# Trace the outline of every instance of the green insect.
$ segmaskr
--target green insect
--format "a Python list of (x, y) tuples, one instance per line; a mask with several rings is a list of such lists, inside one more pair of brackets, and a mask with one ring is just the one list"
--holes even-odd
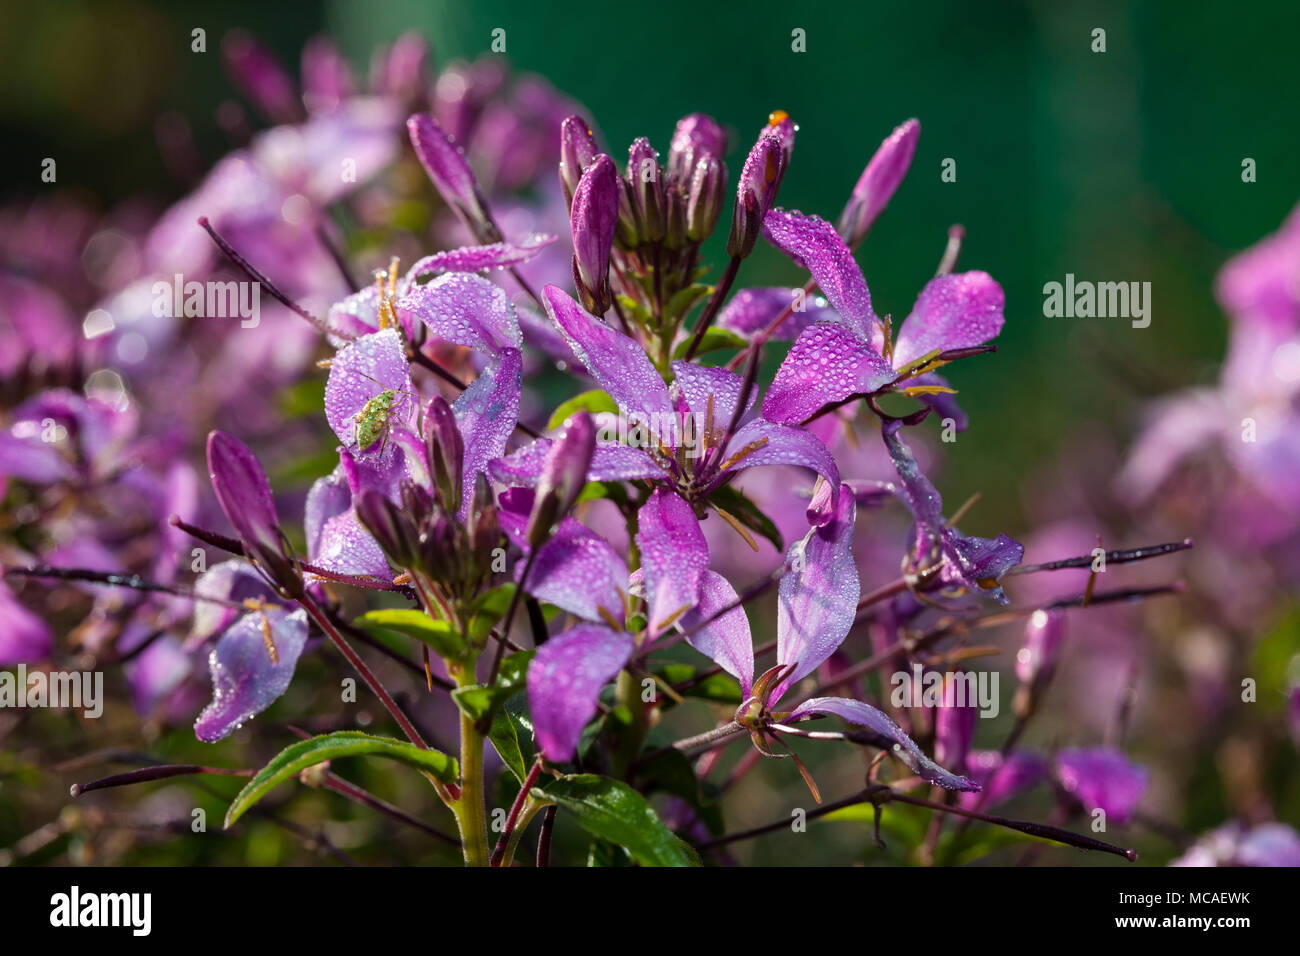
[[(363, 408), (353, 417), (356, 425), (355, 435), (358, 447), (363, 452), (377, 442), (386, 442), (389, 421), (393, 406), (398, 400), (395, 390), (386, 389), (367, 401)], [(385, 450), (381, 443), (380, 454)]]

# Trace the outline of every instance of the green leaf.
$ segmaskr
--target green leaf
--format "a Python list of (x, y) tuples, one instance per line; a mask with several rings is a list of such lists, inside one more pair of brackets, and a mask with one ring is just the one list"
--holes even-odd
[(618, 845), (605, 840), (594, 840), (590, 846), (587, 863), (588, 868), (631, 867), (632, 862), (627, 851)]
[(648, 793), (658, 790), (683, 798), (697, 814), (712, 835), (720, 835), (723, 831), (723, 818), (717, 802), (716, 788), (697, 778), (690, 758), (674, 748), (669, 747), (659, 751), (644, 761), (637, 774), (638, 789)]
[(724, 486), (710, 494), (710, 500), (726, 511), (735, 518), (745, 527), (771, 542), (779, 552), (784, 552), (784, 544), (780, 533), (771, 519), (746, 496), (734, 487)]
[(1258, 699), (1269, 711), (1279, 709), (1284, 705), (1288, 689), (1295, 680), (1300, 679), (1300, 605), (1294, 603), (1284, 609), (1282, 614), (1256, 644), (1253, 654), (1253, 672), (1257, 681)]
[(670, 832), (641, 795), (624, 783), (594, 774), (564, 776), (532, 791), (534, 797), (554, 804), (573, 813), (581, 826), (594, 836), (624, 846), (638, 863), (649, 866), (697, 866), (701, 863), (694, 850)]
[(463, 712), (476, 722), (487, 720), (494, 711), (524, 687), (528, 666), (536, 651), (531, 649), (513, 654), (503, 659), (495, 686), (473, 685), (452, 690), (452, 697)]
[(531, 761), (531, 747), (526, 755), (520, 739), (521, 726), (517, 718), (504, 706), (494, 714), (488, 734), (489, 739), (503, 762), (518, 780), (521, 785), (526, 779)]
[[(739, 683), (734, 677), (722, 672), (712, 674), (684, 688), (680, 686), (693, 681), (699, 671), (695, 666), (685, 663), (671, 662), (656, 670), (655, 674), (665, 683), (673, 687), (681, 696), (702, 699), (724, 704), (739, 705), (743, 699)], [(673, 702), (665, 695), (661, 702), (665, 708)]]
[(430, 646), (441, 658), (460, 658), (466, 653), (465, 638), (447, 622), (434, 619), (422, 611), (414, 609), (380, 609), (370, 611), (357, 618), (352, 624), (366, 631), (386, 630), (399, 632)]
[[(743, 337), (731, 330), (711, 326), (705, 333), (695, 354), (698, 355), (724, 349), (739, 349), (744, 348), (749, 344)], [(690, 340), (686, 338), (674, 349), (674, 359), (683, 359)]]
[(707, 284), (695, 283), (679, 290), (670, 297), (663, 310), (666, 319), (675, 321), (680, 317), (689, 313), (699, 301), (714, 291), (714, 287)]
[(455, 758), (435, 750), (423, 750), (409, 743), (391, 738), (374, 736), (355, 731), (342, 731), (297, 742), (281, 752), (256, 774), (231, 803), (223, 825), (228, 828), (276, 786), (309, 767), (328, 761), (356, 756), (381, 756), (412, 767), (444, 783), (454, 782), (460, 773)]
[(485, 643), (489, 633), (506, 612), (516, 587), (514, 583), (508, 582), (490, 590), (476, 599), (471, 606), (466, 628), (473, 645), (480, 647)]
[(598, 389), (584, 392), (562, 403), (551, 416), (547, 426), (547, 430), (558, 428), (570, 417), (576, 413), (584, 410), (594, 415), (601, 412), (618, 413), (617, 404), (607, 392)]

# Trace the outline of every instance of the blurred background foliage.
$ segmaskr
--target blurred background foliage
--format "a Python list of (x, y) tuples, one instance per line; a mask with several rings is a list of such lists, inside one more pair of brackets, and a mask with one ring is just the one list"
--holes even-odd
[[(708, 4), (687, 0), (646, 4), (411, 1), (275, 4), (248, 2), (4, 2), (0, 3), (0, 121), (5, 202), (39, 194), (41, 158), (58, 158), (58, 185), (103, 209), (142, 193), (167, 204), (182, 193), (159, 159), (154, 130), (157, 116), (176, 109), (190, 119), (207, 163), (229, 148), (213, 114), (234, 93), (220, 66), (219, 39), (231, 27), (247, 27), (295, 69), (304, 39), (327, 31), (363, 70), (373, 46), (414, 28), (430, 39), (439, 63), (487, 53), (494, 28), (506, 30), (507, 56), (517, 70), (536, 72), (585, 105), (608, 151), (619, 158), (638, 134), (665, 152), (675, 120), (690, 111), (709, 112), (733, 130), (728, 166), (733, 178), (756, 131), (772, 109), (786, 109), (800, 128), (780, 204), (834, 218), (879, 140), (907, 116), (921, 118), (922, 133), (912, 172), (860, 252), (876, 308), (901, 320), (940, 259), (949, 224), (967, 227), (962, 267), (988, 270), (1005, 287), (1007, 323), (996, 353), (950, 370), (972, 420), (937, 481), (952, 502), (985, 492), (971, 531), (1024, 530), (1026, 476), (1089, 431), (1121, 448), (1133, 431), (1143, 397), (1211, 379), (1224, 347), (1226, 320), (1213, 298), (1213, 276), (1227, 256), (1272, 231), (1300, 196), (1300, 156), (1293, 131), (1300, 86), (1291, 39), (1300, 34), (1300, 6), (1292, 2), (1230, 3), (805, 3)], [(136, 863), (271, 863), (318, 858), (283, 823), (250, 820), (243, 839), (148, 841), (122, 857)], [(450, 857), (433, 843), (388, 841), (392, 824), (324, 795), (299, 799), (292, 818), (314, 835), (326, 819), (363, 862), (431, 862)], [(1150, 281), (1153, 295), (1151, 327), (1133, 330), (1127, 320), (1044, 318), (1042, 286), (1067, 274), (1093, 281)], [(31, 831), (32, 818), (6, 792), (36, 772), (21, 754), (0, 753), (0, 847)], [(358, 766), (359, 780), (411, 812), (451, 829), (418, 780)], [(803, 277), (763, 244), (741, 272), (741, 284), (795, 283)], [(74, 717), (46, 712), (34, 726), (53, 752), (79, 743)], [(1213, 785), (1189, 790), (1188, 825), (1210, 825), (1223, 818), (1221, 798)], [(206, 806), (213, 832), (236, 781), (210, 778), (183, 807)], [(169, 759), (210, 759), (185, 727), (166, 735)], [(856, 828), (850, 846), (822, 836), (826, 863), (857, 860), (867, 845)], [(293, 682), (285, 712), (312, 712), (312, 698), (322, 673)], [(754, 847), (754, 862), (790, 862), (788, 834)], [(801, 785), (781, 765), (761, 767), (760, 776), (794, 795)], [(861, 768), (820, 779), (825, 791), (852, 785)], [(906, 846), (910, 817), (894, 807), (895, 846)], [(766, 822), (772, 810), (752, 805), (731, 826)], [(190, 52), (195, 27), (207, 30), (207, 54)], [(806, 30), (807, 53), (790, 50), (794, 28)], [(1091, 51), (1093, 29), (1106, 30), (1106, 53)], [(1257, 163), (1257, 182), (1242, 183), (1242, 160)], [(939, 178), (944, 158), (956, 160), (956, 182)], [(253, 744), (264, 760), (288, 740)], [(305, 666), (321, 672), (336, 664), (318, 657)], [(85, 821), (60, 817), (65, 836)], [(95, 736), (114, 738), (107, 719)], [(50, 855), (69, 849), (56, 837)]]

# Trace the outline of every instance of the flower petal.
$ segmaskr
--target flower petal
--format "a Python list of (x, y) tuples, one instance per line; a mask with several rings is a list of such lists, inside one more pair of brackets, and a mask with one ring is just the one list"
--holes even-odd
[(634, 645), (632, 636), (593, 624), (581, 624), (543, 643), (530, 665), (527, 677), (528, 696), (537, 740), (542, 754), (550, 761), (564, 762), (573, 758), (584, 727), (596, 711), (601, 690), (622, 668), (631, 655)]
[(407, 272), (407, 277), (413, 280), (425, 275), (443, 272), (463, 272), (468, 273), (505, 268), (529, 261), (544, 248), (557, 240), (558, 236), (546, 234), (534, 234), (517, 243), (506, 241), (482, 245), (467, 246), (442, 251), (418, 260)]
[(1109, 748), (1069, 749), (1061, 751), (1056, 757), (1056, 773), (1063, 787), (1077, 798), (1089, 813), (1101, 808), (1105, 813), (1108, 823), (1122, 824), (1130, 820), (1147, 787), (1149, 775), (1145, 768), (1131, 762), (1119, 751)]
[[(745, 335), (750, 335), (764, 330), (802, 294), (802, 288), (778, 287), (755, 287), (741, 290), (731, 298), (718, 315), (715, 325)], [(822, 321), (836, 322), (838, 317), (833, 310), (816, 297), (805, 300), (805, 309), (791, 312), (769, 337), (772, 341), (795, 339), (811, 323)]]
[(487, 471), (489, 463), (503, 454), (508, 440), (516, 427), (522, 388), (522, 354), (516, 348), (504, 348), (497, 363), (484, 370), (479, 377), (452, 405), (464, 442), (462, 500), (460, 518), (464, 519), (473, 497), (474, 485), (478, 475)]
[(636, 540), (645, 576), (650, 638), (657, 636), (667, 624), (698, 604), (702, 579), (707, 568), (709, 558), (708, 545), (694, 511), (686, 501), (672, 491), (659, 487), (639, 510)]
[(452, 272), (441, 276), (426, 284), (413, 287), (397, 304), (398, 313), (406, 322), (415, 317), (425, 324), (434, 338), (496, 356), (505, 348), (521, 349), (523, 338), (515, 313), (504, 289), (484, 277), (468, 272)]
[[(697, 365), (683, 361), (673, 361), (672, 366), (677, 386), (691, 413), (697, 434), (707, 424), (709, 397), (713, 398), (713, 421), (717, 430), (725, 430), (733, 415), (744, 387), (744, 381), (742, 377), (723, 368)], [(751, 392), (749, 404), (745, 410), (752, 406), (755, 395)]]
[(600, 385), (622, 409), (635, 416), (671, 415), (673, 408), (665, 383), (637, 342), (591, 315), (563, 291), (554, 286), (546, 286), (542, 294), (548, 314), (560, 330), (576, 356)]
[(827, 404), (842, 401), (852, 395), (870, 393), (898, 377), (892, 365), (865, 340), (846, 327), (819, 322), (803, 331), (783, 361), (764, 399), (763, 412), (768, 420), (793, 424), (799, 424)]
[(777, 629), (778, 643), (777, 664), (795, 665), (793, 671), (778, 684), (769, 698), (776, 702), (787, 689), (812, 672), (836, 650), (846, 637), (855, 620), (860, 592), (860, 581), (852, 550), (856, 503), (852, 494), (840, 495), (834, 518), (822, 527), (811, 530), (805, 538), (792, 544), (786, 554), (787, 571), (779, 585)]
[[(753, 684), (754, 659), (751, 629), (743, 607), (737, 607), (721, 616), (687, 638), (688, 643), (740, 681), (743, 696), (748, 697)], [(725, 577), (711, 570), (706, 570), (701, 582), (699, 604), (678, 621), (679, 630), (687, 631), (708, 619), (737, 600), (739, 596)]]
[(947, 771), (925, 755), (921, 750), (888, 715), (866, 703), (846, 698), (827, 697), (808, 700), (797, 706), (787, 719), (791, 722), (821, 715), (832, 715), (840, 717), (850, 724), (863, 727), (889, 742), (889, 753), (901, 761), (924, 780), (949, 790), (964, 791), (977, 791), (981, 788), (973, 779)]
[[(377, 454), (387, 445), (388, 428), (394, 423), (410, 423), (416, 407), (402, 335), (398, 330), (390, 328), (360, 338), (340, 350), (333, 359), (326, 388), (325, 409), (328, 422), (339, 439), (354, 453), (361, 457)], [(369, 440), (365, 449), (358, 446), (358, 418), (370, 414), (370, 432), (361, 436)], [(384, 419), (382, 410), (372, 401), (390, 391), (392, 402)]]
[[(196, 720), (195, 730), (197, 738), (209, 744), (223, 739), (249, 719), (269, 707), (288, 687), (308, 634), (306, 611), (298, 610), (288, 614), (278, 610), (246, 614), (222, 636), (208, 658), (213, 684), (213, 699)], [(268, 626), (276, 651), (277, 661), (273, 661), (266, 645), (264, 625)]]
[[(587, 477), (587, 481), (617, 481), (662, 478), (667, 474), (645, 451), (620, 444), (597, 443)], [(535, 487), (539, 480), (548, 454), (553, 444), (553, 439), (540, 438), (506, 456), (490, 462), (489, 473), (497, 481), (507, 485), (519, 487)]]
[(754, 419), (740, 428), (727, 446), (727, 455), (734, 455), (752, 445), (756, 446), (726, 470), (731, 471), (764, 465), (794, 465), (810, 469), (827, 480), (830, 494), (814, 498), (808, 509), (807, 515), (811, 524), (823, 524), (829, 519), (838, 496), (840, 485), (839, 473), (833, 457), (822, 442), (808, 430), (794, 425), (777, 424), (763, 419)]
[(539, 599), (588, 621), (599, 622), (606, 620), (600, 609), (604, 609), (614, 620), (621, 621), (624, 616), (625, 596), (628, 591), (628, 573), (625, 561), (608, 541), (575, 519), (567, 518), (561, 522), (553, 536), (539, 550), (529, 574), (526, 591)]
[(997, 336), (1004, 323), (1003, 313), (1005, 298), (1001, 286), (982, 270), (939, 276), (931, 280), (921, 292), (911, 313), (901, 326), (892, 356), (896, 367), (900, 367), (935, 350), (947, 350), (978, 346)]
[(0, 630), (0, 666), (7, 666), (18, 663), (42, 660), (49, 656), (53, 646), (53, 632), (44, 620), (21, 604), (4, 583), (0, 580), (0, 618), (4, 623)]
[(769, 212), (764, 222), (764, 234), (770, 243), (800, 266), (808, 269), (843, 324), (869, 343), (878, 332), (880, 323), (872, 308), (870, 295), (865, 279), (850, 250), (831, 224), (816, 216), (778, 209)]

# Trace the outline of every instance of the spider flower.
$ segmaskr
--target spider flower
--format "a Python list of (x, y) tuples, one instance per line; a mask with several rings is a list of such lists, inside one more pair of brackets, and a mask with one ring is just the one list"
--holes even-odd
[(1082, 804), (1085, 810), (1090, 813), (1098, 809), (1103, 810), (1109, 822), (1123, 824), (1130, 820), (1147, 788), (1149, 775), (1145, 768), (1130, 761), (1119, 751), (1110, 748), (1065, 749), (1057, 755), (1055, 767), (1057, 777), (1063, 788)]
[[(925, 285), (891, 347), (886, 341), (884, 326), (873, 309), (868, 285), (848, 246), (830, 223), (816, 216), (776, 209), (767, 215), (763, 230), (769, 242), (810, 273), (834, 311), (834, 319), (819, 320), (802, 329), (777, 373), (764, 402), (764, 415), (773, 422), (800, 423), (827, 405), (875, 392), (945, 352), (982, 345), (996, 336), (1002, 328), (1004, 299), (1002, 288), (987, 273), (976, 271), (938, 276)], [(946, 390), (920, 396), (963, 429), (966, 423), (947, 394), (948, 384), (936, 374), (911, 375), (910, 385)]]

